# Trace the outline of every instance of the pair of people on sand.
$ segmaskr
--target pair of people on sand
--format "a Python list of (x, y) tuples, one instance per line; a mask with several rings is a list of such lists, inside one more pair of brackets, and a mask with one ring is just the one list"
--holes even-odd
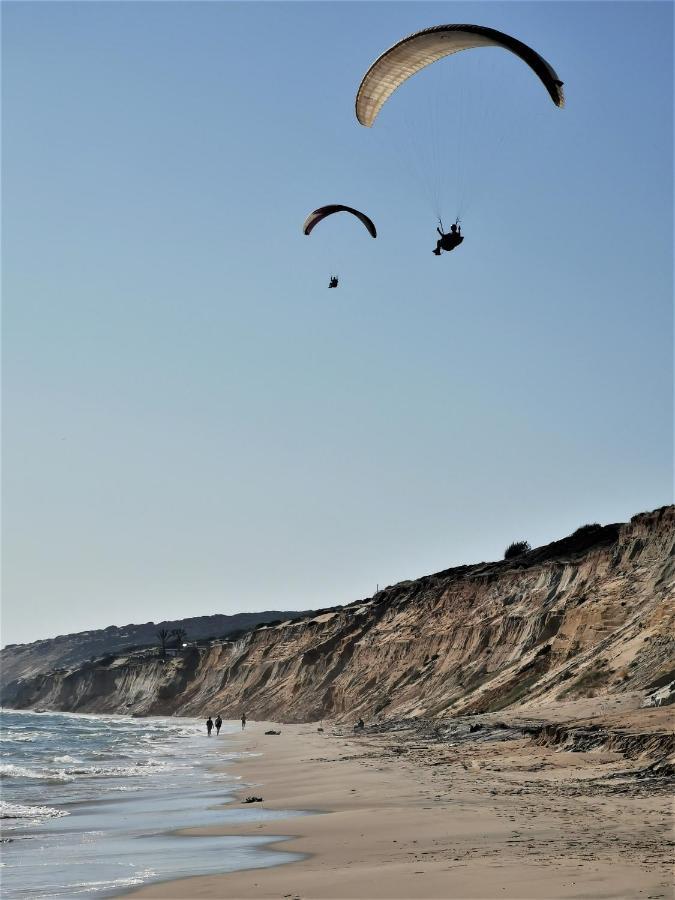
[[(206, 721), (207, 736), (211, 737), (211, 733), (214, 726), (215, 725), (217, 737), (219, 735), (220, 729), (222, 725), (222, 719), (219, 714), (215, 719), (215, 723), (209, 715)], [(242, 730), (244, 730), (246, 726), (246, 714), (242, 713), (241, 720)]]
[(222, 724), (222, 719), (219, 714), (215, 719), (215, 723), (209, 715), (208, 719), (206, 720), (207, 736), (211, 737), (210, 736), (212, 730), (215, 724), (216, 732), (218, 736)]

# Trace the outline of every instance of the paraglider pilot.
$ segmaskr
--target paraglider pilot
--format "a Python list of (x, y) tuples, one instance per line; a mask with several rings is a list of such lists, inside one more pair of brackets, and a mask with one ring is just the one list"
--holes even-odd
[(440, 236), (436, 247), (432, 252), (439, 257), (442, 249), (448, 252), (452, 250), (460, 244), (464, 238), (461, 232), (461, 227), (457, 223), (452, 225), (450, 233), (444, 233), (442, 229), (442, 223), (440, 228), (437, 227), (437, 231)]
[(328, 288), (337, 288), (338, 284), (338, 277), (336, 276), (331, 276)]

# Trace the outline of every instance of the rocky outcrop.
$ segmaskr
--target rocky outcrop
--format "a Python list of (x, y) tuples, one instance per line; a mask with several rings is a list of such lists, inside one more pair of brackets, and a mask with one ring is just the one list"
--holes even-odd
[(574, 727), (547, 724), (536, 730), (533, 739), (536, 744), (543, 746), (556, 747), (563, 750), (574, 752), (607, 751), (619, 753), (631, 759), (638, 759), (642, 757), (662, 759), (671, 757), (675, 752), (675, 733), (629, 732), (619, 730), (609, 730), (597, 725), (586, 727)]
[(244, 708), (251, 717), (293, 722), (333, 719), (412, 717), (439, 718), (545, 704), (550, 701), (639, 690), (645, 695), (672, 681), (675, 583), (675, 506), (634, 517), (629, 524), (582, 528), (570, 537), (506, 561), (454, 568), (386, 588), (371, 598), (294, 621), (259, 628), (235, 641), (214, 641), (208, 646), (187, 648), (180, 656), (165, 661), (140, 653), (27, 679), (15, 686), (12, 705), (85, 711), (199, 715), (209, 712), (235, 718)]

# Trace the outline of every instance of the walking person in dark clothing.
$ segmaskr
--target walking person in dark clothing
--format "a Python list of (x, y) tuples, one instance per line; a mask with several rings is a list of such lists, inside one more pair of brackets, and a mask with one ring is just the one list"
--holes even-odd
[(211, 737), (211, 732), (213, 728), (213, 722), (210, 716), (206, 719), (207, 736)]
[(217, 737), (219, 735), (220, 729), (222, 725), (222, 720), (220, 716), (221, 715), (218, 715), (215, 720), (215, 725)]
[(241, 720), (242, 727), (242, 731), (245, 729), (246, 725), (246, 714), (244, 713), (242, 713)]

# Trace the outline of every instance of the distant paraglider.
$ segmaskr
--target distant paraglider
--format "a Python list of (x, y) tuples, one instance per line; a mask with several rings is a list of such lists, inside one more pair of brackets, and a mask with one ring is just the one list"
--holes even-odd
[(377, 237), (376, 227), (370, 218), (363, 213), (353, 208), (342, 205), (328, 205), (317, 209), (309, 214), (303, 225), (303, 233), (308, 236), (315, 226), (325, 218), (337, 212), (348, 212), (357, 217), (364, 225), (373, 238)]
[[(362, 222), (372, 237), (376, 239), (377, 233), (376, 228), (372, 220), (362, 212), (353, 208), (347, 206), (334, 204), (318, 208), (308, 215), (303, 225), (303, 234), (309, 235), (317, 224), (327, 217), (338, 212), (347, 212), (352, 214)], [(328, 287), (330, 289), (337, 288), (339, 284), (339, 280), (337, 275), (331, 275)]]

